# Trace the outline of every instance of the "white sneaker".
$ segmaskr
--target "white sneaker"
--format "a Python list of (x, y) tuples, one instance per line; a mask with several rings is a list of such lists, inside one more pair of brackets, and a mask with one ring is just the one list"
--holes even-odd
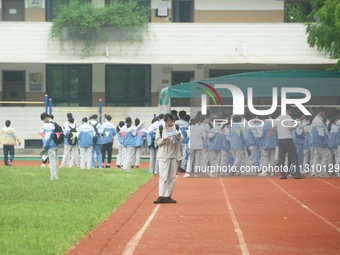
[(259, 173), (258, 176), (263, 177), (267, 177), (269, 175), (265, 172), (261, 172), (263, 173)]
[(185, 173), (183, 177), (184, 178), (189, 178), (190, 177), (190, 173)]
[(45, 164), (41, 164), (40, 168), (41, 167), (45, 167), (47, 165)]

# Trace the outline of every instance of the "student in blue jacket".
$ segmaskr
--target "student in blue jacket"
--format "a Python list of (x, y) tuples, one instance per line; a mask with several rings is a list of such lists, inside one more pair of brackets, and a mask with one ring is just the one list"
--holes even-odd
[(230, 146), (234, 161), (233, 170), (232, 168), (233, 174), (241, 175), (240, 167), (245, 165), (246, 151), (247, 149), (248, 151), (248, 142), (246, 138), (246, 133), (244, 125), (242, 121), (243, 120), (242, 116), (238, 115), (234, 115), (232, 120), (233, 120), (230, 130)]
[(81, 169), (91, 169), (92, 165), (92, 158), (93, 140), (94, 130), (93, 126), (89, 124), (88, 120), (86, 117), (82, 119), (82, 125), (79, 127), (78, 132), (78, 141), (80, 149), (80, 165)]
[(324, 120), (326, 111), (324, 107), (320, 107), (318, 110), (316, 115), (312, 122), (311, 128), (312, 140), (314, 148), (314, 153), (313, 158), (314, 160), (312, 170), (312, 175), (316, 177), (323, 178), (328, 178), (329, 176), (326, 169), (331, 157), (331, 152), (328, 147), (329, 139), (329, 133), (326, 124)]
[(48, 113), (45, 112), (40, 115), (41, 119), (44, 123), (40, 131), (40, 134), (43, 134), (43, 149), (48, 152), (49, 161), (50, 175), (50, 180), (57, 180), (58, 178), (58, 147), (56, 143), (54, 141), (52, 137), (54, 133), (55, 129), (55, 124), (54, 126), (53, 121)]
[[(100, 123), (97, 121), (98, 117), (99, 116), (95, 114), (90, 117), (89, 118), (89, 124), (92, 125), (95, 131), (94, 137), (95, 135), (97, 138), (95, 142), (93, 143), (92, 158), (92, 167), (95, 168), (96, 166), (96, 161), (99, 168), (103, 168), (104, 167), (103, 164), (101, 150), (102, 140), (103, 130)], [(96, 154), (96, 158), (95, 156)]]
[(134, 160), (132, 164), (133, 167), (135, 168), (139, 168), (142, 150), (144, 143), (144, 139), (146, 136), (146, 132), (145, 123), (140, 121), (140, 119), (136, 118), (135, 121), (135, 125), (134, 129), (135, 129), (133, 133), (134, 137), (134, 145), (135, 150), (134, 155)]
[(303, 120), (305, 119), (305, 115), (300, 111), (296, 114), (296, 120), (297, 125), (295, 129), (294, 131), (293, 129), (292, 136), (296, 147), (298, 158), (298, 166), (300, 167), (300, 171), (301, 173), (304, 168), (304, 145), (306, 133), (305, 132), (305, 128)]
[(259, 175), (259, 176), (263, 176), (274, 175), (274, 171), (270, 170), (275, 168), (275, 151), (278, 144), (278, 140), (277, 133), (276, 129), (273, 128), (272, 119), (268, 118), (269, 119), (266, 119), (262, 129), (261, 142), (262, 147), (261, 154), (261, 159), (262, 171)]
[(116, 129), (114, 125), (110, 122), (112, 119), (113, 118), (109, 115), (106, 115), (105, 120), (101, 128), (102, 128), (103, 132), (102, 143), (101, 147), (102, 161), (104, 165), (106, 154), (107, 152), (108, 159), (105, 168), (110, 168), (112, 157), (112, 150), (113, 146), (114, 136), (116, 136)]

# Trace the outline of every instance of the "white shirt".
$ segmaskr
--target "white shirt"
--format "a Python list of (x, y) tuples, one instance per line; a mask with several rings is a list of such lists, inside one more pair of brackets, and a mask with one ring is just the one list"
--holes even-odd
[(195, 149), (200, 150), (198, 149), (203, 149), (203, 139), (204, 133), (202, 128), (201, 125), (197, 124), (193, 125), (192, 124), (189, 128), (190, 136), (190, 149), (195, 150)]
[(273, 121), (274, 125), (275, 126), (277, 127), (278, 139), (285, 139), (292, 138), (291, 132), (289, 129), (289, 127), (293, 127), (295, 123), (291, 117), (292, 116), (286, 115), (281, 115)]
[(182, 119), (178, 119), (180, 120), (175, 121), (175, 125), (176, 124), (181, 128), (188, 128), (189, 126), (189, 122)]

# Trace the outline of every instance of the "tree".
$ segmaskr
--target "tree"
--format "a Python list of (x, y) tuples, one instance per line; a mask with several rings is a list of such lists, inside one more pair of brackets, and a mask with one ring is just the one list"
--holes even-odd
[(319, 22), (313, 23), (307, 23), (307, 29), (308, 37), (307, 41), (311, 47), (317, 47), (318, 51), (324, 51), (329, 54), (331, 58), (338, 59), (337, 65), (331, 69), (340, 71), (340, 0), (313, 0), (312, 5), (313, 9), (310, 15)]
[(290, 23), (298, 23), (311, 21), (311, 19), (309, 15), (312, 10), (311, 4), (309, 2), (299, 3), (291, 3), (287, 2), (289, 3), (285, 3), (284, 21)]

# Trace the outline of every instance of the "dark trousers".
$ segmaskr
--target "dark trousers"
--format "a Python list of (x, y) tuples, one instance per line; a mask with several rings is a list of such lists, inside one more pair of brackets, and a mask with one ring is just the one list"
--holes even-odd
[(14, 154), (15, 150), (14, 149), (14, 145), (3, 145), (4, 161), (5, 165), (8, 165), (8, 152), (10, 155), (10, 159), (9, 157), (10, 162), (12, 162), (14, 158)]
[[(290, 171), (293, 174), (300, 174), (300, 170), (298, 166), (298, 157), (296, 147), (294, 142), (292, 138), (289, 138), (285, 139), (278, 139), (279, 152), (279, 156), (278, 167), (279, 165), (281, 171), (281, 175), (284, 175)], [(285, 159), (287, 154), (288, 154), (288, 164), (287, 168), (284, 168)], [(285, 169), (287, 171), (282, 171)]]
[(107, 144), (102, 144), (101, 147), (102, 161), (104, 164), (106, 153), (107, 151), (108, 157), (108, 164), (111, 164), (112, 156), (112, 151), (113, 143), (105, 143)]

